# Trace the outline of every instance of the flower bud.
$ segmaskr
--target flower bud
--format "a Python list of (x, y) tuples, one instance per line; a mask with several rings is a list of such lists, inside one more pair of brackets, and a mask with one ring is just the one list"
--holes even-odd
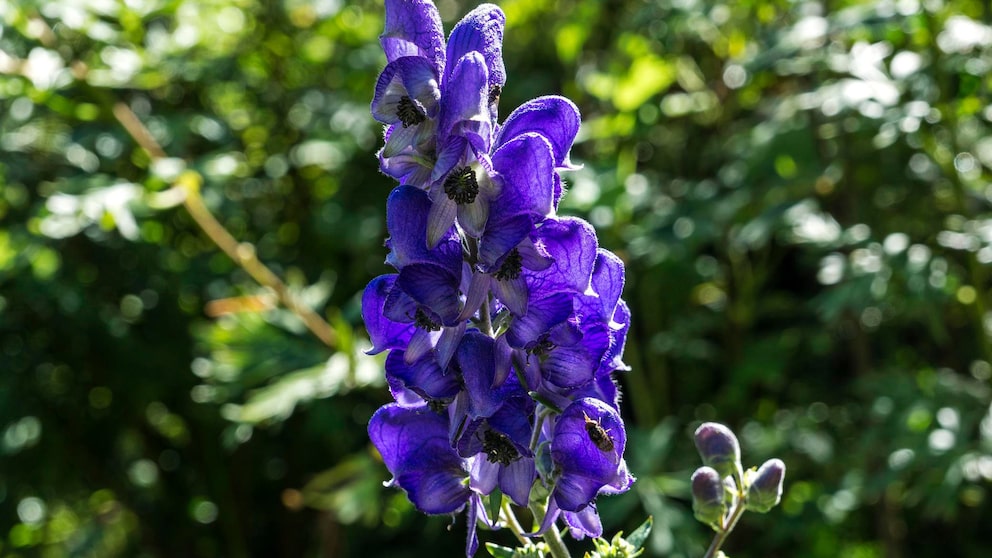
[(724, 484), (719, 473), (711, 467), (704, 466), (697, 469), (691, 477), (691, 489), (693, 497), (693, 509), (695, 517), (700, 521), (717, 529), (722, 527), (722, 519), (726, 511), (725, 494)]
[(695, 443), (704, 464), (714, 469), (723, 477), (737, 473), (740, 469), (740, 445), (734, 433), (727, 427), (721, 424), (708, 422), (701, 425), (695, 432)]
[(746, 509), (760, 513), (767, 513), (780, 502), (782, 493), (785, 470), (785, 465), (783, 461), (777, 458), (766, 461), (754, 474), (750, 476), (746, 500)]

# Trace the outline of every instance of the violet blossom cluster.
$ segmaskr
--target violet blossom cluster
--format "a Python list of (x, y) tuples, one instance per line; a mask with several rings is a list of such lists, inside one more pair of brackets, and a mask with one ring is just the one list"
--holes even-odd
[(518, 506), (528, 506), (535, 485), (548, 495), (541, 533), (562, 517), (575, 537), (600, 536), (603, 530), (595, 506), (596, 496), (626, 491), (633, 481), (623, 457), (626, 439), (613, 372), (627, 369), (621, 359), (630, 313), (620, 296), (625, 276), (620, 258), (599, 246), (594, 229), (584, 220), (556, 215), (564, 184), (559, 173), (575, 168), (568, 157), (581, 121), (574, 103), (560, 96), (539, 97), (523, 104), (498, 124), (498, 102), (506, 77), (501, 53), (505, 16), (496, 5), (482, 4), (458, 23), (445, 41), (438, 11), (430, 0), (386, 0), (385, 29), (380, 39), (388, 61), (376, 84), (371, 114), (385, 126), (385, 143), (378, 155), (382, 171), (400, 182), (387, 199), (388, 263), (397, 271), (371, 280), (363, 295), (362, 312), (375, 354), (388, 350), (384, 370), (394, 402), (379, 408), (369, 422), (368, 434), (393, 476), (391, 483), (403, 489), (418, 510), (432, 515), (468, 511), (468, 555), (477, 550), (476, 522), (496, 525), (483, 504), (484, 495), (505, 494)]

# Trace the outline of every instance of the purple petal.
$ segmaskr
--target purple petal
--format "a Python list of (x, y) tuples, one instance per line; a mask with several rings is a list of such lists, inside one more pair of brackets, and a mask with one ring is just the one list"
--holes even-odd
[(570, 533), (575, 539), (580, 540), (586, 537), (599, 538), (603, 532), (601, 520), (595, 506), (591, 505), (577, 512), (572, 512), (566, 511), (562, 513), (563, 518), (570, 529)]
[(536, 221), (553, 212), (552, 202), (554, 169), (554, 163), (551, 145), (542, 135), (527, 133), (515, 137), (498, 148), (492, 155), (492, 163), (498, 174), (494, 179), (498, 180), (503, 188), (497, 206), (499, 211), (494, 210), (494, 216), (497, 220), (520, 213), (531, 215)]
[(562, 472), (558, 480), (553, 495), (561, 510), (577, 512), (592, 502), (598, 492), (607, 485), (623, 486), (628, 476), (625, 466), (621, 466), (626, 437), (623, 424), (617, 411), (604, 402), (590, 398), (583, 398), (575, 401), (562, 413), (555, 425), (551, 448), (552, 459)]
[(515, 278), (510, 278), (503, 280), (492, 279), (492, 289), (497, 298), (514, 314), (520, 316), (526, 314), (529, 300), (529, 291), (522, 275)]
[(426, 407), (412, 408), (390, 403), (376, 411), (369, 423), (368, 431), (370, 439), (381, 455), (386, 466), (395, 477), (395, 482), (408, 493), (409, 498), (418, 510), (430, 514), (452, 513), (468, 502), (471, 491), (462, 481), (467, 477), (466, 464), (447, 443), (447, 417), (430, 412)]
[(597, 252), (597, 256), (592, 276), (591, 285), (593, 289), (599, 296), (604, 316), (611, 316), (620, 298), (624, 284), (625, 278), (624, 264), (621, 259), (611, 252), (600, 248)]
[(547, 96), (534, 99), (523, 104), (511, 113), (500, 128), (496, 142), (497, 146), (522, 134), (535, 132), (547, 138), (553, 149), (555, 166), (561, 168), (573, 168), (569, 160), (569, 152), (580, 126), (580, 115), (577, 107), (569, 99), (558, 96)]
[(384, 124), (394, 124), (400, 122), (398, 111), (402, 98), (406, 97), (408, 101), (413, 103), (424, 117), (432, 117), (436, 116), (441, 95), (436, 72), (427, 59), (417, 56), (407, 56), (392, 61), (385, 67), (378, 77), (371, 106), (372, 116)]
[(369, 350), (367, 354), (376, 354), (388, 349), (402, 349), (406, 347), (414, 333), (415, 328), (413, 324), (408, 322), (398, 322), (385, 317), (384, 306), (389, 294), (393, 289), (397, 276), (393, 274), (378, 276), (370, 282), (363, 293), (362, 302), (362, 316), (374, 348)]
[(514, 503), (523, 507), (527, 506), (530, 492), (537, 475), (534, 459), (529, 457), (522, 457), (499, 470), (499, 488), (512, 499)]
[(396, 284), (412, 298), (422, 305), (433, 311), (441, 319), (441, 323), (446, 326), (455, 326), (458, 322), (458, 317), (461, 310), (458, 287), (461, 278), (442, 266), (429, 263), (416, 263), (404, 267), (397, 276)]
[(387, 230), (390, 236), (388, 242), (390, 252), (386, 262), (399, 269), (413, 263), (429, 262), (438, 264), (456, 274), (460, 268), (462, 259), (460, 241), (455, 230), (449, 226), (438, 234), (438, 242), (434, 248), (429, 249), (425, 241), (430, 211), (432, 207), (430, 199), (425, 192), (411, 186), (399, 186), (392, 191), (387, 201)]
[(411, 364), (406, 364), (402, 351), (392, 351), (387, 357), (385, 364), (385, 370), (387, 377), (393, 377), (400, 381), (402, 385), (421, 396), (424, 400), (450, 400), (459, 392), (460, 386), (455, 374), (446, 374), (431, 354), (424, 355)]
[(548, 381), (557, 386), (565, 388), (574, 388), (588, 383), (594, 379), (602, 355), (609, 341), (607, 336), (602, 332), (603, 349), (590, 342), (588, 347), (584, 342), (568, 347), (558, 347), (550, 352), (547, 357), (541, 365), (542, 376)]
[(459, 323), (453, 327), (444, 327), (436, 343), (436, 358), (438, 363), (441, 368), (446, 370), (450, 361), (454, 354), (461, 339), (465, 332), (467, 327), (467, 323), (459, 319)]
[(559, 219), (548, 219), (543, 222), (535, 234), (548, 254), (554, 259), (554, 263), (547, 269), (538, 273), (526, 272), (532, 291), (567, 290), (572, 292), (583, 293), (589, 288), (597, 254), (597, 240), (595, 231), (589, 223), (578, 218), (567, 217)]
[(526, 315), (515, 317), (508, 330), (506, 336), (511, 347), (522, 349), (529, 348), (543, 334), (548, 332), (552, 327), (565, 321), (571, 315), (573, 307), (572, 294), (558, 291), (537, 300), (532, 299)]
[(437, 9), (431, 0), (385, 0), (385, 20), (384, 31), (379, 38), (389, 62), (404, 56), (422, 56), (428, 59), (438, 71), (439, 75), (443, 71), (445, 58), (445, 47), (442, 23)]
[[(479, 245), (479, 262), (482, 269), (487, 272), (496, 272), (496, 263), (528, 236), (534, 228), (533, 221), (530, 215), (518, 213), (504, 218), (498, 221), (494, 220), (489, 223), (482, 235)], [(499, 208), (503, 201), (502, 198), (498, 198), (493, 207), (493, 213), (502, 213)]]
[(495, 372), (494, 343), (493, 339), (477, 331), (470, 331), (463, 337), (455, 356), (455, 360), (461, 372), (465, 390), (468, 395), (469, 403), (468, 415), (472, 418), (484, 418), (493, 415), (503, 402), (499, 392), (492, 389)]
[[(463, 18), (455, 27), (448, 38), (447, 57), (449, 61), (457, 60), (466, 54), (476, 50), (483, 56), (488, 69), (490, 86), (502, 86), (505, 82), (505, 71), (502, 56), (502, 45), (505, 16), (499, 8), (492, 4), (481, 4)], [(447, 79), (448, 73), (444, 75)]]
[(456, 60), (454, 69), (444, 86), (444, 94), (441, 102), (439, 131), (443, 137), (451, 133), (457, 124), (465, 122), (475, 122), (466, 129), (479, 137), (483, 142), (480, 146), (482, 151), (487, 151), (491, 141), (491, 117), (488, 107), (488, 72), (482, 55), (477, 52), (471, 52)]
[[(442, 191), (437, 193), (433, 203), (429, 210), (425, 237), (426, 245), (432, 248), (435, 247), (453, 231), (453, 227), (457, 213), (457, 204)], [(436, 186), (431, 189), (440, 189)]]
[[(399, 153), (389, 156), (385, 155), (381, 149), (377, 154), (380, 164), (380, 170), (387, 175), (394, 178), (404, 185), (410, 185), (419, 189), (427, 189), (430, 184), (430, 178), (433, 168), (429, 159), (424, 156), (413, 147), (408, 147)], [(393, 129), (398, 126), (402, 129), (402, 125), (394, 125), (387, 128), (387, 143)]]

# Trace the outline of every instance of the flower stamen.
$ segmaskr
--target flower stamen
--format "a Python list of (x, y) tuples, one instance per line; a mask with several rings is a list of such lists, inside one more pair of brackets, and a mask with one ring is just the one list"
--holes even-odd
[(397, 112), (397, 116), (402, 123), (404, 128), (422, 123), (426, 119), (426, 115), (422, 113), (415, 103), (411, 100), (409, 96), (402, 96), (398, 103)]
[(453, 170), (446, 179), (443, 186), (445, 194), (459, 205), (469, 204), (474, 202), (479, 192), (479, 185), (474, 171), (469, 167), (462, 167)]

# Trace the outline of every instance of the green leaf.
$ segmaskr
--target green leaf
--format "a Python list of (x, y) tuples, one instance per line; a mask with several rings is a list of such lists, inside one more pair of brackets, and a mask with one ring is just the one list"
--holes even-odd
[(501, 546), (493, 543), (486, 543), (485, 546), (490, 555), (496, 558), (513, 558), (514, 554), (514, 549), (506, 547)]
[(632, 545), (636, 549), (641, 549), (650, 534), (653, 524), (653, 516), (649, 516), (642, 524), (629, 535), (626, 538), (627, 542)]
[(490, 517), (494, 518), (498, 517), (502, 501), (503, 494), (499, 488), (495, 488), (489, 496), (489, 509)]

